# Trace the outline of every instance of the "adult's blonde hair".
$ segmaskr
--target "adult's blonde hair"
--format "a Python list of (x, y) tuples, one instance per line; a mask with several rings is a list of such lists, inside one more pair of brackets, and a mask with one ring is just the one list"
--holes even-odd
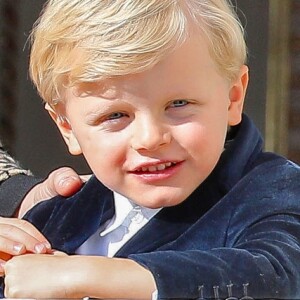
[(246, 47), (243, 34), (243, 29), (237, 17), (232, 4), (229, 0), (48, 0), (41, 15), (35, 24), (31, 34), (32, 44), (30, 62), (30, 75), (42, 98), (51, 105), (62, 99), (62, 92), (64, 88), (85, 82), (95, 82), (108, 78), (141, 72), (151, 68), (160, 61), (169, 53), (181, 45), (189, 36), (191, 27), (197, 26), (206, 38), (209, 44), (210, 55), (215, 62), (220, 72), (231, 81), (237, 76), (241, 65), (245, 63), (246, 57)]

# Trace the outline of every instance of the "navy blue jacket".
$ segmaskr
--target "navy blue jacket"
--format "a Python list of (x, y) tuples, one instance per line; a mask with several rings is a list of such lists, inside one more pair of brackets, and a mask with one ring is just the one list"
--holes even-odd
[[(262, 138), (248, 116), (243, 116), (241, 124), (232, 128), (228, 138), (226, 148), (213, 172), (184, 202), (176, 206), (162, 209), (154, 218), (118, 251), (116, 257), (129, 257), (149, 269), (155, 278), (160, 299), (181, 299), (226, 298), (231, 295), (240, 298), (246, 296), (258, 299), (268, 298), (277, 299), (300, 299), (300, 170), (298, 166), (287, 160), (274, 154), (262, 152)], [(60, 197), (41, 203), (30, 211), (25, 218), (34, 224), (49, 239), (53, 247), (71, 254), (107, 220), (113, 216), (114, 212), (112, 192), (93, 177), (77, 194), (63, 201)]]

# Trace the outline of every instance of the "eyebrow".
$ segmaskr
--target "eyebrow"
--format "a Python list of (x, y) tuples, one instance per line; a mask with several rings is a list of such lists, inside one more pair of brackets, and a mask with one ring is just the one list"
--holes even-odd
[(100, 103), (95, 104), (94, 106), (84, 112), (84, 117), (89, 119), (90, 118), (92, 119), (98, 117), (111, 111), (111, 110), (118, 109), (122, 109), (118, 107), (123, 104), (124, 106), (125, 102), (119, 99), (109, 99), (103, 98), (105, 99), (99, 99)]

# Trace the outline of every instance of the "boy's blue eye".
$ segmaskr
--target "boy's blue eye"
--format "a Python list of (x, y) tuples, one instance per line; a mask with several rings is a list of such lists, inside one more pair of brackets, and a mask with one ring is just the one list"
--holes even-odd
[(173, 107), (181, 107), (187, 105), (189, 102), (187, 100), (183, 99), (178, 99), (180, 100), (176, 100), (172, 102), (170, 106)]
[(117, 112), (113, 113), (108, 116), (107, 115), (107, 120), (114, 120), (119, 119), (125, 116), (125, 114), (120, 112)]

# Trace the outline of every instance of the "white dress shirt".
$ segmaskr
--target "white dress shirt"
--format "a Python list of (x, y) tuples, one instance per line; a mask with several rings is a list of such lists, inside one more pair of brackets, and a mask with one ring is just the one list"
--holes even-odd
[(83, 255), (99, 255), (113, 257), (117, 251), (147, 223), (160, 209), (152, 209), (140, 206), (134, 203), (125, 197), (119, 194), (114, 192), (115, 214), (113, 218), (109, 220), (104, 224), (76, 250), (76, 254)]
[[(119, 194), (114, 192), (115, 215), (103, 225), (77, 249), (75, 253), (79, 255), (100, 255), (109, 257), (113, 257), (120, 248), (144, 226), (161, 208), (157, 209), (152, 209), (140, 206), (134, 203), (125, 197)], [(152, 295), (152, 300), (157, 300), (157, 290)]]

